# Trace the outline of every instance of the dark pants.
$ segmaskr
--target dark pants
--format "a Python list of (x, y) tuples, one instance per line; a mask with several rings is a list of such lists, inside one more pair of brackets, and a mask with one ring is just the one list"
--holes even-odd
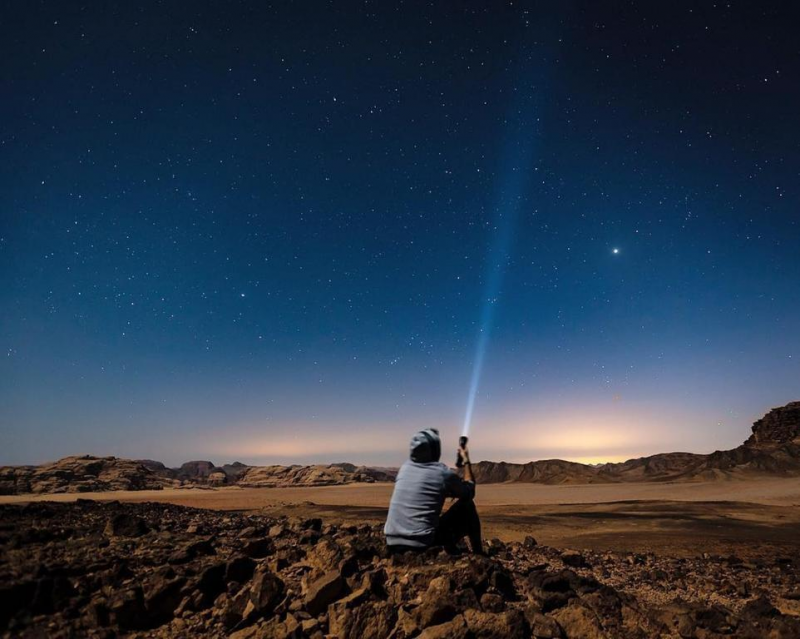
[(474, 501), (470, 499), (458, 499), (446, 512), (441, 515), (439, 525), (436, 532), (435, 544), (444, 546), (448, 549), (454, 548), (459, 541), (465, 537), (469, 539), (471, 549), (473, 553), (482, 554), (483, 550), (480, 521)]
[[(473, 500), (459, 499), (445, 512), (441, 515), (439, 525), (436, 532), (433, 546), (444, 546), (447, 551), (454, 551), (458, 542), (465, 537), (469, 539), (472, 552), (478, 554), (483, 554), (480, 520)], [(388, 546), (390, 553), (419, 552), (427, 549), (423, 547), (400, 545), (392, 545)]]

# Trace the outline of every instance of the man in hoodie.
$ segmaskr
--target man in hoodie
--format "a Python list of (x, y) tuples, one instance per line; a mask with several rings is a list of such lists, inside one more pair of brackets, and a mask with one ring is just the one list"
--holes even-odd
[[(475, 484), (467, 448), (460, 449), (464, 464), (464, 478), (459, 477), (455, 472), (439, 461), (441, 452), (441, 441), (437, 429), (426, 429), (415, 434), (410, 443), (410, 459), (402, 464), (397, 476), (384, 530), (389, 549), (393, 551), (420, 550), (436, 545), (442, 545), (449, 551), (453, 551), (458, 541), (467, 536), (473, 553), (483, 554), (480, 522), (474, 502)], [(447, 497), (457, 498), (455, 503), (442, 515), (442, 508)]]

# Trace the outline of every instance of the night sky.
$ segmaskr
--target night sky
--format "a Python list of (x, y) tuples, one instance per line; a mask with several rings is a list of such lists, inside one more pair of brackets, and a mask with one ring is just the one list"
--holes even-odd
[(472, 419), (473, 458), (516, 461), (555, 457), (594, 462), (675, 450), (705, 452), (739, 445), (765, 410), (800, 398), (800, 51), (794, 2), (732, 2), (417, 3), (351, 2), (4, 2), (0, 17), (0, 463), (35, 463), (84, 452), (164, 461), (329, 462), (400, 464), (416, 428), (438, 426), (449, 450), (462, 428), (476, 361), (485, 346)]

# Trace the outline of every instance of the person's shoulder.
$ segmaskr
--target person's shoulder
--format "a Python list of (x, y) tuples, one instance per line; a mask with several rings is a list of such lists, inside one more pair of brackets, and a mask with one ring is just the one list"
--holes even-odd
[(457, 473), (451, 468), (442, 462), (437, 462), (438, 468), (443, 475), (447, 477), (453, 476), (457, 476)]

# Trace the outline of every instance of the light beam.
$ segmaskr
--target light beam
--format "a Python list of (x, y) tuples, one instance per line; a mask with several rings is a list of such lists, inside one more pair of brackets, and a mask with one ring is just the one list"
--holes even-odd
[(530, 165), (531, 150), (530, 133), (523, 132), (517, 138), (508, 155), (510, 167), (504, 172), (506, 180), (499, 193), (498, 220), (495, 226), (495, 233), (489, 256), (489, 268), (484, 293), (482, 309), (464, 420), (461, 435), (469, 436), (477, 396), (488, 346), (495, 319), (495, 310), (499, 302), (505, 268), (508, 262), (517, 220), (522, 203)]

